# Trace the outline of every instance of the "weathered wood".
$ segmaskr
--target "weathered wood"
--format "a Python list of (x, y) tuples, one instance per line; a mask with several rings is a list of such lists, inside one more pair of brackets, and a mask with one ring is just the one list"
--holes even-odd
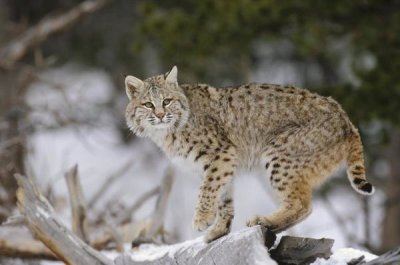
[(152, 224), (149, 230), (148, 235), (151, 238), (155, 236), (163, 227), (169, 195), (172, 188), (173, 183), (174, 179), (174, 171), (172, 167), (168, 167), (166, 172), (162, 183), (161, 188), (160, 194), (157, 200), (156, 207), (155, 211), (151, 219), (152, 219)]
[[(159, 197), (157, 199), (155, 210), (151, 217), (147, 220), (147, 224), (137, 237), (132, 240), (132, 247), (137, 246), (144, 243), (155, 243), (159, 244), (161, 243), (165, 243), (164, 236), (164, 222), (167, 205), (169, 194), (172, 188), (173, 183), (174, 179), (174, 171), (171, 166), (167, 168), (167, 169), (161, 185)], [(162, 237), (156, 237), (160, 235)]]
[(78, 166), (76, 165), (70, 169), (65, 175), (65, 177), (69, 193), (71, 211), (72, 215), (72, 231), (80, 238), (87, 243), (89, 242), (89, 239), (87, 231), (87, 222), (86, 205), (81, 185), (79, 180), (78, 171)]
[(332, 255), (331, 249), (335, 240), (323, 238), (321, 239), (304, 238), (300, 237), (283, 236), (280, 241), (278, 245), (275, 249), (271, 250), (270, 249), (271, 257), (279, 262), (279, 264), (285, 265), (286, 264), (294, 265), (303, 264), (310, 264), (318, 258), (328, 258)]
[[(174, 265), (190, 264), (203, 265), (252, 265), (256, 264), (271, 265), (276, 265), (277, 263), (269, 257), (268, 251), (264, 244), (265, 239), (262, 228), (258, 226), (231, 233), (226, 236), (208, 244), (205, 243), (203, 238), (199, 238), (179, 244), (147, 248), (149, 247), (139, 247), (138, 251), (133, 250), (130, 256), (126, 254), (118, 257), (115, 261), (115, 265), (163, 265), (167, 264)], [(148, 260), (143, 260), (143, 257), (148, 257)]]
[(0, 239), (0, 257), (16, 258), (29, 259), (37, 259), (54, 260), (58, 260), (58, 258), (45, 246), (40, 241), (34, 240), (22, 239), (24, 240), (10, 240)]
[(20, 226), (25, 224), (25, 220), (24, 216), (20, 215), (15, 215), (8, 217), (8, 219), (0, 225), (3, 226)]
[(50, 249), (61, 260), (67, 264), (76, 265), (113, 265), (113, 262), (99, 252), (95, 250), (84, 242), (63, 225), (61, 221), (55, 216), (53, 208), (31, 180), (21, 175), (17, 174), (15, 176), (18, 182), (19, 187), (17, 192), (18, 206), (20, 213), (23, 214), (32, 233)]

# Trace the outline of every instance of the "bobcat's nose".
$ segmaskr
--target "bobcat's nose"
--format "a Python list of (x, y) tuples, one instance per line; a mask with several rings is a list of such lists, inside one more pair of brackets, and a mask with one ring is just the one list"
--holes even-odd
[(159, 112), (161, 113), (155, 113), (156, 118), (157, 116), (161, 121), (165, 115), (165, 113), (163, 112)]

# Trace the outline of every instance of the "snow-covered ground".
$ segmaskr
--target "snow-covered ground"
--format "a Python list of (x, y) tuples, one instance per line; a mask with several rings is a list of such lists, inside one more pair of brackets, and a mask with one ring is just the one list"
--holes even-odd
[(320, 258), (315, 261), (312, 265), (347, 265), (351, 260), (356, 259), (362, 256), (364, 256), (364, 261), (370, 261), (376, 258), (377, 258), (377, 256), (365, 251), (360, 250), (351, 248), (341, 248), (335, 250), (330, 258), (327, 260)]
[[(124, 254), (128, 254), (133, 261), (141, 262), (142, 261), (154, 261), (161, 258), (166, 255), (173, 257), (176, 251), (192, 248), (193, 252), (197, 249), (201, 250), (201, 245), (204, 244), (202, 236), (197, 238), (173, 245), (158, 246), (149, 244), (140, 245), (140, 248), (133, 251), (129, 249), (129, 245), (126, 245), (126, 250)], [(330, 258), (328, 259), (319, 258), (310, 265), (347, 265), (351, 260), (360, 258), (362, 255), (364, 258), (363, 260), (367, 262), (377, 258), (377, 256), (365, 251), (352, 248), (340, 248), (335, 250)], [(258, 257), (251, 257), (260, 262), (256, 264), (271, 265), (277, 265), (277, 262), (273, 260), (264, 253), (259, 253)], [(113, 260), (122, 253), (109, 252), (103, 252), (104, 255)], [(41, 265), (61, 265), (63, 262), (47, 261), (43, 261)], [(194, 257), (197, 253), (193, 253)]]
[[(123, 204), (130, 205), (142, 194), (160, 183), (168, 163), (161, 152), (150, 142), (142, 139), (129, 144), (123, 144), (119, 139), (119, 135), (111, 114), (104, 111), (99, 105), (108, 101), (112, 95), (112, 83), (106, 73), (98, 70), (78, 68), (74, 65), (68, 65), (42, 73), (46, 82), (34, 84), (27, 98), (32, 108), (41, 110), (32, 112), (31, 119), (35, 122), (50, 126), (57, 122), (52, 115), (47, 114), (48, 110), (63, 114), (63, 110), (77, 119), (87, 117), (96, 126), (68, 126), (61, 129), (39, 130), (30, 139), (29, 145), (30, 151), (27, 161), (31, 174), (37, 178), (43, 187), (52, 186), (57, 196), (67, 198), (67, 189), (62, 175), (76, 162), (78, 166), (85, 195), (90, 198), (110, 175), (126, 163), (133, 163), (118, 182), (114, 183), (95, 207), (99, 208), (104, 207), (105, 202), (112, 199)], [(191, 218), (194, 211), (200, 181), (199, 177), (178, 169), (167, 212), (166, 229), (172, 231), (180, 241), (193, 239), (201, 235), (191, 229)], [(235, 179), (235, 201), (236, 213), (233, 225), (233, 231), (244, 227), (247, 218), (254, 214), (271, 213), (276, 207), (273, 196), (268, 192), (266, 181), (256, 174), (243, 174)], [(289, 230), (286, 234), (318, 238), (334, 238), (337, 255), (341, 256), (349, 252), (342, 250), (348, 243), (337, 223), (322, 201), (314, 200), (313, 213), (303, 222)], [(361, 205), (354, 191), (349, 188), (339, 190), (333, 194), (329, 198), (337, 213), (346, 221), (346, 225), (361, 239), (363, 232), (363, 220), (361, 214)], [(152, 212), (154, 205), (153, 200), (137, 213), (136, 218), (143, 218)], [(55, 88), (49, 85), (53, 82), (65, 86), (65, 90)], [(69, 210), (59, 212), (66, 221), (69, 217)], [(380, 202), (382, 196), (378, 194), (371, 204)], [(318, 260), (316, 264), (343, 264), (343, 263), (324, 263)], [(379, 216), (374, 221), (378, 232)], [(373, 240), (379, 240), (377, 232)], [(125, 93), (121, 86), (121, 96)], [(121, 109), (121, 118), (124, 114)], [(336, 253), (332, 258), (332, 262), (335, 258)]]

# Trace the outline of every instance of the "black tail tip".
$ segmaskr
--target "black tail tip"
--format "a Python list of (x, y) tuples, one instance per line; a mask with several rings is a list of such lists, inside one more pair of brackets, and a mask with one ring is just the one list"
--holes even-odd
[(372, 184), (371, 184), (367, 182), (361, 186), (360, 189), (365, 192), (368, 193), (372, 193), (373, 189), (373, 188)]
[(369, 195), (373, 194), (375, 190), (374, 189), (373, 185), (365, 180), (366, 179), (356, 178), (353, 180), (354, 186), (360, 193), (361, 193), (365, 195)]

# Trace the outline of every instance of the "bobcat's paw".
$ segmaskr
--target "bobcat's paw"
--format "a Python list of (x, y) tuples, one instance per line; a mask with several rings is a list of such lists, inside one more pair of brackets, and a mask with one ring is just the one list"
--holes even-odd
[(193, 222), (192, 224), (194, 229), (199, 231), (203, 231), (205, 230), (214, 223), (215, 217), (215, 212), (204, 212), (196, 209), (195, 216), (194, 214)]
[(206, 234), (204, 237), (205, 242), (208, 243), (209, 243), (229, 233), (230, 231), (230, 227), (216, 225), (216, 226), (211, 227), (209, 231), (208, 230)]
[(256, 215), (252, 217), (246, 223), (248, 227), (257, 226), (255, 225), (260, 225), (269, 229), (273, 229), (273, 227), (276, 227), (273, 224), (267, 217), (263, 216)]

